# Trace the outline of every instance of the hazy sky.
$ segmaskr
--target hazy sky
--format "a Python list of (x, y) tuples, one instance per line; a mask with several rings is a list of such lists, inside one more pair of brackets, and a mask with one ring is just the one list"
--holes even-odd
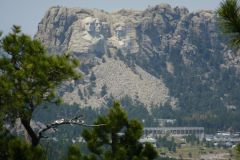
[(103, 9), (107, 11), (112, 11), (117, 10), (123, 8), (128, 8), (142, 10), (149, 6), (153, 6), (162, 3), (169, 3), (172, 7), (179, 6), (186, 6), (190, 11), (194, 11), (202, 9), (208, 9), (215, 10), (219, 5), (222, 0), (0, 0), (0, 30), (4, 32), (5, 34), (9, 32), (13, 24), (21, 25), (23, 32), (33, 36), (36, 33), (38, 24), (43, 17), (48, 8), (58, 5), (63, 6), (69, 7), (92, 8), (96, 8)]

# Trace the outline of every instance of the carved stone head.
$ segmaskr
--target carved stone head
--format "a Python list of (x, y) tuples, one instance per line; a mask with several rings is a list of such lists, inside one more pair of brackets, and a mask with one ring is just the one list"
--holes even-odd
[(102, 25), (98, 18), (95, 18), (95, 29), (96, 33), (100, 33), (102, 28)]
[(124, 38), (124, 37), (126, 33), (126, 29), (124, 25), (120, 24), (118, 24), (115, 28), (115, 33), (116, 37), (120, 40), (123, 38)]
[(102, 34), (106, 37), (110, 37), (111, 34), (109, 25), (106, 21), (102, 21), (104, 22), (101, 22), (101, 25), (102, 29), (101, 27), (102, 31)]
[(95, 32), (95, 19), (91, 17), (86, 17), (88, 18), (83, 19), (83, 24), (84, 30), (90, 33)]

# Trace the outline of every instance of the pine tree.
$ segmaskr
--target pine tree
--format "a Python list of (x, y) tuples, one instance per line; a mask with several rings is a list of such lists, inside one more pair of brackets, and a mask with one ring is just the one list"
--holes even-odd
[(240, 43), (240, 8), (239, 1), (237, 0), (225, 0), (221, 2), (220, 6), (217, 10), (218, 18), (219, 25), (223, 33), (227, 34), (230, 38), (230, 44), (234, 47), (239, 47)]
[(104, 84), (101, 89), (101, 95), (102, 97), (106, 95), (107, 93), (107, 86), (108, 85)]
[[(217, 9), (217, 13), (219, 17), (219, 25), (223, 32), (223, 33), (227, 34), (230, 38), (230, 44), (238, 49), (239, 49), (240, 45), (240, 7), (239, 0), (225, 0), (223, 1), (222, 1), (219, 8)], [(240, 144), (238, 144), (238, 149), (240, 155)]]
[(80, 151), (80, 149), (77, 145), (73, 145), (69, 147), (68, 151), (68, 155), (66, 159), (67, 160), (82, 160), (83, 159), (82, 155)]
[(18, 137), (16, 137), (10, 134), (8, 130), (7, 130), (2, 126), (0, 126), (0, 160), (45, 160), (46, 158), (43, 148), (40, 147), (42, 146), (33, 147), (25, 141), (24, 141)]
[(121, 108), (119, 103), (114, 102), (113, 107), (111, 108), (106, 116), (100, 116), (94, 124), (107, 124), (101, 127), (96, 127), (91, 130), (84, 130), (82, 135), (86, 141), (89, 150), (91, 154), (89, 156), (93, 159), (116, 160), (151, 160), (157, 157), (157, 153), (155, 149), (154, 149), (152, 145), (148, 143), (144, 145), (139, 142), (139, 140), (142, 134), (143, 129), (141, 124), (136, 120), (128, 120), (128, 117), (125, 111)]
[(240, 144), (238, 144), (236, 148), (236, 149), (239, 155), (240, 153)]
[(55, 88), (66, 80), (75, 79), (79, 78), (81, 76), (74, 69), (79, 65), (78, 61), (74, 59), (70, 59), (70, 57), (65, 55), (49, 55), (39, 41), (33, 40), (29, 36), (22, 34), (19, 26), (13, 26), (13, 32), (9, 34), (2, 39), (0, 48), (4, 50), (4, 56), (0, 57), (0, 116), (1, 120), (10, 121), (14, 122), (18, 118), (20, 119), (28, 134), (31, 138), (32, 146), (36, 146), (39, 142), (40, 138), (34, 131), (30, 124), (30, 119), (31, 121), (33, 111), (41, 104), (45, 102), (59, 102), (59, 100), (55, 94)]
[(95, 81), (96, 80), (96, 76), (93, 71), (90, 76), (90, 81)]

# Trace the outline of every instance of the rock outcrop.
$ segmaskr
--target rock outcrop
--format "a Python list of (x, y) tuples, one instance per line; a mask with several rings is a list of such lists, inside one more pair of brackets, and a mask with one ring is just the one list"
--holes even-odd
[[(135, 67), (134, 71), (121, 61), (108, 58), (106, 58), (106, 62), (100, 64), (92, 68), (91, 71), (96, 77), (96, 80), (89, 81), (89, 83), (80, 84), (74, 88), (72, 92), (65, 92), (64, 97), (63, 95), (64, 100), (71, 104), (77, 103), (81, 106), (88, 105), (94, 107), (100, 107), (106, 104), (107, 99), (112, 96), (116, 99), (120, 99), (128, 96), (143, 103), (147, 106), (155, 105), (164, 104), (168, 101), (171, 102), (173, 107), (175, 107), (177, 100), (170, 97), (168, 89), (165, 85), (162, 79), (157, 78), (148, 73), (138, 66)], [(90, 77), (86, 77), (83, 79), (91, 79)], [(107, 91), (103, 91), (105, 86)], [(82, 99), (78, 97), (81, 95)]]
[[(240, 104), (240, 100), (233, 100), (235, 95), (238, 91), (232, 88), (228, 90), (223, 87), (228, 85), (225, 80), (231, 80), (234, 85), (239, 89), (239, 58), (226, 46), (226, 40), (220, 34), (216, 25), (216, 17), (213, 11), (208, 10), (191, 13), (185, 8), (177, 7), (173, 8), (165, 3), (142, 11), (127, 10), (123, 9), (116, 12), (109, 13), (102, 10), (58, 7), (53, 7), (48, 10), (38, 27), (38, 31), (35, 37), (41, 41), (48, 49), (52, 53), (56, 53), (61, 54), (65, 52), (80, 59), (82, 63), (81, 70), (85, 75), (82, 80), (74, 82), (68, 82), (68, 87), (62, 87), (61, 94), (67, 103), (76, 103), (83, 107), (88, 106), (97, 107), (104, 106), (111, 97), (118, 99), (128, 96), (134, 100), (140, 102), (149, 107), (154, 106), (163, 106), (167, 104), (173, 108), (181, 108), (185, 109), (211, 106), (211, 103), (202, 103), (202, 101), (213, 101), (221, 106), (236, 105)], [(228, 72), (233, 74), (233, 77), (225, 77)]]

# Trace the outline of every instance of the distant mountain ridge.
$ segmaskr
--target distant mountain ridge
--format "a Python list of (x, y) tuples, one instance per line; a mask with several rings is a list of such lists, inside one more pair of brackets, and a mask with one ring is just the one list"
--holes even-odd
[[(205, 10), (191, 13), (185, 8), (176, 7), (174, 8), (167, 4), (161, 4), (142, 11), (127, 10), (123, 9), (116, 12), (111, 13), (96, 9), (88, 9), (57, 7), (53, 7), (49, 9), (39, 24), (35, 38), (40, 40), (48, 49), (52, 53), (67, 53), (80, 59), (81, 63), (81, 71), (85, 74), (84, 78), (78, 81), (69, 82), (61, 88), (60, 93), (63, 98), (66, 102), (71, 104), (76, 103), (83, 107), (89, 106), (94, 107), (98, 107), (105, 106), (111, 98), (121, 99), (127, 96), (137, 102), (141, 102), (147, 108), (164, 106), (168, 106), (174, 110), (181, 110), (182, 112), (197, 113), (200, 117), (208, 112), (219, 117), (220, 112), (227, 110), (239, 110), (240, 102), (240, 97), (239, 68), (240, 58), (231, 50), (227, 46), (227, 39), (222, 36), (218, 30), (216, 19), (213, 11)], [(185, 119), (195, 119), (194, 115), (187, 115)]]

